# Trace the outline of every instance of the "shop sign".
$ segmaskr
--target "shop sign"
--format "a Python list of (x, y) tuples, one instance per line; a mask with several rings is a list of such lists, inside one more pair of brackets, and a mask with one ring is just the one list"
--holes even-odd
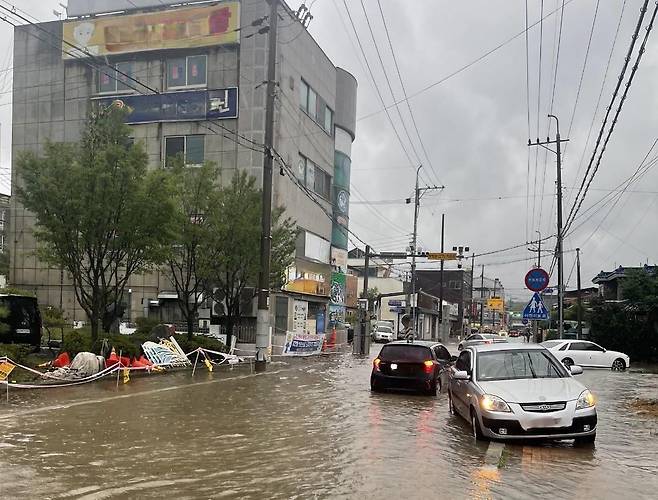
[(308, 302), (295, 300), (293, 306), (293, 329), (294, 333), (301, 335), (306, 334), (306, 326), (308, 314)]
[(63, 32), (62, 55), (63, 59), (73, 59), (98, 56), (109, 56), (121, 54), (168, 49), (186, 49), (239, 43), (240, 14), (238, 2), (222, 2), (205, 7), (183, 8), (155, 12), (141, 13), (132, 15), (106, 16), (67, 21), (63, 23)]

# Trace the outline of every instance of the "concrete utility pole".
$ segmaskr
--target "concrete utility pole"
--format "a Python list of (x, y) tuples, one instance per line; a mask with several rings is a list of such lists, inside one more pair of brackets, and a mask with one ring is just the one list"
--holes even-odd
[(471, 268), (470, 279), (470, 284), (469, 307), (469, 334), (470, 332), (470, 326), (472, 323), (475, 315), (473, 312), (473, 301), (474, 281), (473, 283), (474, 277), (474, 271), (475, 253), (473, 253), (472, 256)]
[[(495, 329), (495, 325), (496, 313), (495, 309), (492, 309), (492, 328)], [(493, 295), (492, 298), (496, 298), (496, 285), (498, 282), (499, 281), (498, 278), (495, 278), (494, 281), (493, 291)]]
[[(444, 189), (444, 186), (433, 186), (419, 187), (419, 173), (422, 168), (421, 164), (416, 171), (416, 177), (414, 195), (414, 221), (411, 253), (412, 251), (411, 281), (412, 289), (411, 300), (415, 302), (411, 308), (412, 322), (412, 341), (416, 338), (417, 330), (417, 323), (416, 310), (418, 306), (418, 300), (416, 296), (416, 265), (417, 245), (417, 230), (420, 201), (421, 197), (426, 191)], [(408, 199), (406, 201), (408, 205), (412, 201)]]
[(269, 300), (271, 252), (272, 187), (273, 155), (274, 123), (274, 112), (276, 80), (278, 5), (279, 0), (270, 0), (270, 12), (269, 16), (270, 26), (268, 37), (269, 46), (268, 55), (268, 66), (266, 94), (266, 109), (264, 146), (262, 210), (262, 230), (260, 252), (260, 264), (256, 342), (256, 358), (255, 367), (256, 371), (264, 371), (271, 342), (269, 319)]
[[(443, 258), (440, 262), (440, 283), (439, 306), (439, 318), (440, 328), (442, 328), (443, 322), (444, 281), (444, 262)], [(441, 253), (444, 253), (444, 244), (445, 222), (445, 214), (442, 214), (441, 221)]]
[(576, 248), (577, 256), (577, 310), (578, 332), (578, 339), (582, 339), (582, 308), (581, 285), (580, 258), (580, 248)]
[[(567, 139), (561, 139), (559, 129), (559, 120), (555, 115), (549, 114), (548, 117), (556, 119), (556, 139), (552, 141), (548, 137), (546, 141), (540, 142), (538, 138), (534, 144), (530, 139), (527, 146), (540, 146), (556, 154), (557, 158), (557, 174), (556, 178), (557, 186), (557, 245), (556, 249), (558, 266), (558, 328), (559, 338), (562, 339), (564, 332), (564, 305), (563, 301), (564, 287), (563, 246), (563, 240), (564, 236), (563, 231), (562, 194), (561, 159), (561, 143), (570, 141)], [(548, 144), (556, 144), (556, 152), (547, 147)]]
[(484, 321), (484, 269), (484, 265), (482, 265), (481, 268), (481, 279), (480, 296), (481, 300), (480, 309), (480, 325), (479, 329), (480, 333), (482, 333)]

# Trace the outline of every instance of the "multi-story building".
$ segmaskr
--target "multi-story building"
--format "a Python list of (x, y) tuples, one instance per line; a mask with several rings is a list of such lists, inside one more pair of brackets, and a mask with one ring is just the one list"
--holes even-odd
[[(85, 119), (92, 106), (122, 102), (132, 110), (127, 119), (136, 141), (143, 141), (151, 169), (166, 168), (167, 157), (181, 153), (190, 168), (209, 160), (221, 167), (222, 182), (227, 182), (237, 168), (246, 171), (262, 183), (263, 153), (255, 146), (264, 143), (268, 49), (269, 2), (265, 0), (197, 2), (185, 5), (176, 0), (95, 0), (69, 0), (67, 20), (16, 27), (14, 40), (13, 157), (22, 151), (41, 152), (46, 141), (78, 141), (85, 124)], [(306, 29), (299, 15), (280, 1), (276, 59), (275, 150), (303, 186), (314, 194), (314, 202), (290, 176), (274, 175), (274, 205), (283, 205), (301, 229), (295, 262), (286, 291), (271, 296), (272, 323), (280, 333), (293, 329), (293, 309), (297, 301), (305, 303), (308, 321), (306, 330), (325, 331), (328, 318), (338, 318), (344, 313), (351, 144), (355, 138), (357, 82), (352, 75), (334, 65)], [(10, 281), (14, 286), (35, 291), (41, 304), (62, 304), (72, 320), (85, 320), (66, 275), (35, 258), (34, 217), (23, 208), (18, 200), (12, 200)], [(129, 319), (146, 314), (168, 321), (176, 321), (175, 292), (165, 273), (158, 272), (132, 278), (126, 303)], [(13, 184), (21, 173), (14, 168)]]

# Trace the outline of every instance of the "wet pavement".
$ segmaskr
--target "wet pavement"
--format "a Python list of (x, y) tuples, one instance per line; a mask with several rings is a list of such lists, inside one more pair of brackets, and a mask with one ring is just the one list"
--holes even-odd
[(465, 421), (449, 415), (447, 396), (427, 397), (402, 394), (372, 394), (369, 389), (370, 360), (349, 354), (272, 364), (264, 374), (252, 374), (248, 366), (210, 374), (204, 369), (193, 378), (189, 372), (135, 379), (117, 388), (112, 380), (82, 387), (10, 394), (10, 406), (0, 402), (0, 498), (175, 498), (179, 499), (214, 498), (508, 498), (653, 498), (658, 485), (658, 420), (631, 413), (627, 405), (635, 396), (658, 396), (658, 374), (588, 370), (578, 378), (595, 392), (598, 399), (599, 425), (596, 446), (576, 447), (570, 442), (534, 445), (475, 442)]

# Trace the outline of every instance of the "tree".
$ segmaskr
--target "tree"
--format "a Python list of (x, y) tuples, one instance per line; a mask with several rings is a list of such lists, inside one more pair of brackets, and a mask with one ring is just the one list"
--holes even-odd
[(134, 274), (147, 271), (163, 261), (170, 238), (170, 222), (173, 212), (170, 182), (161, 170), (147, 172), (147, 156), (141, 143), (133, 143), (129, 136), (130, 128), (122, 122), (126, 112), (111, 105), (107, 108), (98, 107), (91, 112), (79, 143), (46, 143), (43, 157), (28, 152), (19, 156), (17, 163), (19, 177), (22, 181), (17, 190), (23, 205), (35, 215), (39, 255), (46, 262), (69, 273), (77, 300), (89, 318), (93, 340), (97, 339), (101, 323), (106, 332), (111, 318), (118, 315), (118, 306), (130, 277)]
[[(230, 347), (236, 320), (240, 319), (243, 308), (253, 300), (255, 293), (247, 289), (257, 285), (260, 266), (261, 210), (262, 195), (260, 190), (255, 187), (255, 179), (244, 172), (236, 172), (232, 178), (230, 185), (221, 189), (219, 201), (209, 215), (209, 223), (212, 229), (211, 251), (204, 272), (215, 301), (225, 303), (227, 344)], [(284, 217), (284, 207), (276, 207), (272, 212), (272, 228), (270, 288), (280, 288), (285, 280), (285, 271), (293, 262), (297, 231), (294, 222), (289, 218)]]
[(216, 182), (218, 178), (218, 170), (213, 164), (207, 164), (199, 168), (187, 168), (180, 157), (173, 161), (174, 166), (171, 174), (176, 185), (175, 204), (175, 214), (173, 220), (174, 240), (166, 260), (167, 274), (178, 295), (177, 302), (182, 315), (187, 324), (188, 339), (192, 338), (194, 326), (203, 292), (208, 288), (206, 278), (201, 271), (208, 265), (211, 249), (210, 245), (212, 228), (207, 217), (219, 201), (220, 189)]

